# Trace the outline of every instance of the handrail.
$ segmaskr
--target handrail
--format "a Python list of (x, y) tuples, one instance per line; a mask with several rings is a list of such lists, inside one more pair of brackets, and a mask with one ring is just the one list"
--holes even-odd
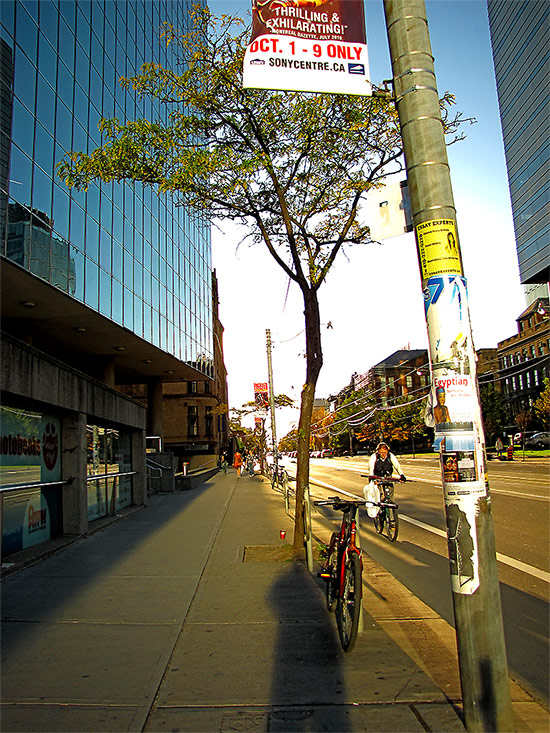
[(129, 472), (123, 472), (107, 473), (99, 475), (90, 475), (86, 477), (86, 482), (89, 482), (102, 479), (113, 477), (121, 477), (135, 475), (139, 472), (136, 471)]
[(147, 467), (159, 469), (164, 470), (171, 470), (171, 467), (164, 466), (161, 464), (159, 464), (152, 460), (148, 458), (146, 458), (146, 463)]
[(64, 485), (68, 483), (67, 479), (62, 481), (46, 482), (27, 484), (11, 485), (0, 487), (0, 493), (9, 493), (7, 492), (22, 490), (34, 488), (40, 488), (44, 487), (60, 485)]
[(210, 465), (211, 464), (217, 464), (217, 459), (211, 459), (205, 463), (199, 465), (199, 466), (188, 471), (188, 474), (196, 472)]

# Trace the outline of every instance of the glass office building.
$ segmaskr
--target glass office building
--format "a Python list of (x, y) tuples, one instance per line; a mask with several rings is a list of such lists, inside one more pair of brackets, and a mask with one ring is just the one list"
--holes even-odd
[[(147, 476), (145, 452), (146, 435), (162, 435), (162, 387), (166, 382), (211, 381), (214, 367), (210, 226), (203, 216), (175, 205), (173, 200), (139, 184), (92, 184), (86, 193), (68, 189), (56, 175), (56, 167), (68, 150), (90, 152), (102, 143), (97, 123), (103, 118), (165, 120), (168, 111), (121, 89), (118, 79), (138, 73), (142, 64), (150, 61), (175, 69), (174, 51), (159, 42), (164, 21), (184, 31), (189, 22), (191, 0), (0, 0), (0, 231), (2, 351), (0, 426), (0, 501), (3, 505), (2, 551), (9, 555), (60, 536), (86, 534), (88, 523), (145, 501)], [(124, 393), (129, 384), (147, 386), (147, 409)]]
[(153, 61), (174, 69), (173, 49), (158, 41), (163, 22), (168, 21), (178, 28), (186, 28), (191, 4), (188, 0), (1, 0), (1, 79), (0, 218), (2, 255), (165, 352), (188, 363), (207, 376), (212, 376), (211, 253), (208, 222), (140, 184), (92, 184), (86, 193), (69, 190), (55, 174), (56, 165), (69, 150), (89, 152), (102, 143), (97, 127), (100, 117), (164, 119), (167, 109), (155, 108), (149, 100), (137, 100), (119, 86), (118, 78), (135, 74), (143, 63)]
[(548, 72), (550, 55), (550, 3), (538, 0), (487, 0), (494, 63), (514, 222), (521, 281), (525, 285), (548, 282), (550, 263), (550, 129), (549, 123), (550, 89)]

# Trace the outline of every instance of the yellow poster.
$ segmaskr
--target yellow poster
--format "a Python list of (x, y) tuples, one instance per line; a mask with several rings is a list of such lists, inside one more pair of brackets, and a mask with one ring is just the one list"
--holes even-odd
[(448, 274), (463, 274), (454, 221), (449, 219), (440, 219), (422, 223), (416, 226), (416, 233), (422, 277), (423, 281), (435, 275)]

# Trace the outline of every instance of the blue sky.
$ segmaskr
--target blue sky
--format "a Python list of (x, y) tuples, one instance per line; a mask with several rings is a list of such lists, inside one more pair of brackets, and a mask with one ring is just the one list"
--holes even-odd
[[(466, 278), (475, 348), (492, 347), (516, 332), (515, 320), (526, 305), (519, 277), (485, 0), (427, 0), (426, 7), (439, 93), (449, 90), (456, 96), (457, 106), (467, 116), (477, 118), (477, 124), (466, 127), (467, 140), (449, 147), (448, 152)], [(401, 347), (426, 348), (427, 340), (413, 235), (405, 235), (339, 260), (321, 296), (322, 320), (332, 322), (334, 329), (323, 331), (324, 366), (318, 384), (317, 397), (337, 392), (348, 383), (352, 372), (362, 373)], [(236, 236), (229, 231), (223, 236), (213, 233), (213, 254), (220, 281), (220, 316), (225, 328), (224, 341), (231, 407), (252, 399), (252, 382), (266, 380), (265, 329), (270, 327), (275, 344), (273, 355), (276, 392), (298, 397), (304, 374), (303, 336), (295, 336), (304, 328), (300, 295), (292, 291), (261, 248), (240, 247), (235, 255)], [(382, 0), (366, 0), (367, 36), (371, 77), (375, 84), (392, 77)], [(210, 0), (213, 12), (235, 12), (247, 19), (250, 3), (233, 0)], [(277, 433), (283, 436), (296, 414), (282, 415)], [(269, 282), (259, 275), (271, 267)]]

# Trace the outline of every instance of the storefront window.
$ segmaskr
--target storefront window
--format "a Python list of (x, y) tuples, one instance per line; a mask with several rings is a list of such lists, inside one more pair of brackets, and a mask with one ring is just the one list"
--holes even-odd
[[(87, 425), (87, 473), (88, 517), (89, 521), (114, 513), (118, 510), (131, 504), (132, 500), (132, 477), (117, 475), (131, 471), (131, 438), (130, 433), (111, 428), (94, 425)], [(94, 476), (103, 477), (93, 480)]]
[(60, 421), (52, 415), (2, 406), (0, 410), (1, 425), (0, 442), (0, 487), (22, 487), (3, 493), (2, 554), (6, 556), (49, 540), (60, 533), (62, 524), (61, 511), (61, 486), (60, 481), (61, 469)]

